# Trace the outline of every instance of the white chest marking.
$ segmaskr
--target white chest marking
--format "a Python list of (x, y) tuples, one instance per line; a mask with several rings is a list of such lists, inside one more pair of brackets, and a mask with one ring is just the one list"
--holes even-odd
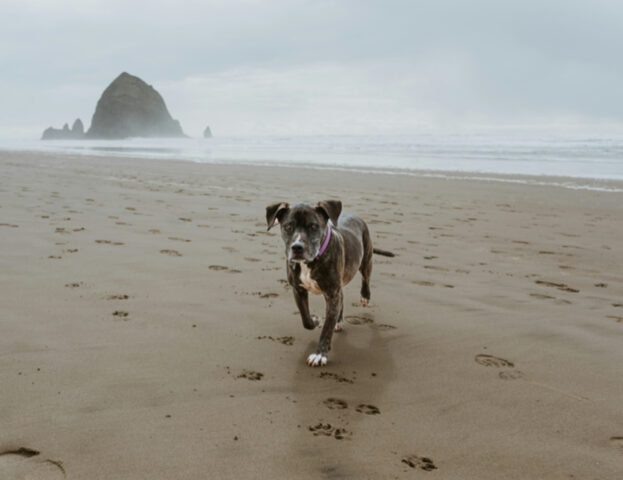
[(321, 294), (322, 292), (316, 281), (311, 278), (311, 270), (306, 264), (302, 263), (300, 264), (301, 270), (300, 277), (299, 277), (302, 284), (305, 289), (315, 294)]

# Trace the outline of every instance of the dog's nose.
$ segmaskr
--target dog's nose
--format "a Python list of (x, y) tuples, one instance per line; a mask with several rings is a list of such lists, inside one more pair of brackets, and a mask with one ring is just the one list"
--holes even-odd
[(291, 246), (291, 248), (293, 253), (296, 254), (302, 254), (304, 249), (303, 245), (299, 243), (296, 243)]

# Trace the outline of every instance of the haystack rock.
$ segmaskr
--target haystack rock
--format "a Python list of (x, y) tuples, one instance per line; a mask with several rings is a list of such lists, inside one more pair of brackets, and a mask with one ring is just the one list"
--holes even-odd
[(42, 140), (55, 140), (76, 139), (80, 139), (84, 138), (84, 128), (81, 120), (79, 118), (74, 121), (71, 131), (67, 123), (65, 123), (62, 129), (56, 129), (52, 127), (47, 128), (43, 133)]
[(210, 138), (212, 137), (212, 133), (210, 128), (211, 127), (207, 126), (204, 131), (203, 133), (203, 137), (206, 138)]
[(87, 138), (117, 139), (132, 137), (181, 137), (185, 136), (178, 121), (172, 118), (161, 95), (152, 87), (139, 78), (123, 72), (105, 89), (97, 104), (90, 128), (86, 135)]

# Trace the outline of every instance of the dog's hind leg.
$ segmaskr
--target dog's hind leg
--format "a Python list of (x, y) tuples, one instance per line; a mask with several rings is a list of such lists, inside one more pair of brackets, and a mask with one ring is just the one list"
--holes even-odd
[(363, 249), (364, 251), (363, 258), (359, 270), (362, 276), (361, 297), (361, 304), (366, 307), (371, 297), (370, 288), (370, 280), (372, 269), (373, 259), (372, 261), (373, 251), (373, 247), (369, 232), (366, 225), (362, 232)]

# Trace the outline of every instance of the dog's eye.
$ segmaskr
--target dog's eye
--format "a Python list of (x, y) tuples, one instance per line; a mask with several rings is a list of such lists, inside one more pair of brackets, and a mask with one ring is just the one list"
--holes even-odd
[(317, 231), (319, 227), (318, 224), (312, 224), (311, 223), (310, 228), (312, 231)]
[(291, 223), (283, 225), (286, 232), (291, 233), (293, 230), (293, 225)]

